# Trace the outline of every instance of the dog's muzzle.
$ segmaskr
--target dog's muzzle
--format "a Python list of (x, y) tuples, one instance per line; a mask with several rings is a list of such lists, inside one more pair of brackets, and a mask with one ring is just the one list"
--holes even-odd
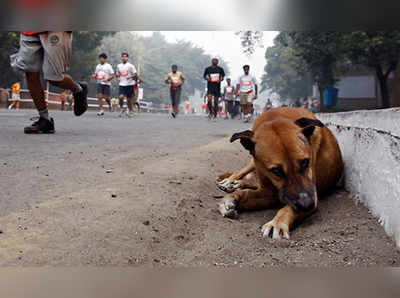
[(296, 194), (283, 194), (282, 197), (282, 201), (287, 204), (293, 207), (294, 211), (300, 213), (306, 213), (314, 211), (317, 207), (318, 203), (318, 198), (317, 193), (315, 187), (314, 187), (312, 191), (306, 191), (304, 190)]

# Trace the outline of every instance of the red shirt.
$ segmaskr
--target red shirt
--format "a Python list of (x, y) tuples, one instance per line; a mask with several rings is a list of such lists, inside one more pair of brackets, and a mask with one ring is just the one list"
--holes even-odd
[(34, 35), (46, 32), (47, 31), (20, 31), (25, 35)]

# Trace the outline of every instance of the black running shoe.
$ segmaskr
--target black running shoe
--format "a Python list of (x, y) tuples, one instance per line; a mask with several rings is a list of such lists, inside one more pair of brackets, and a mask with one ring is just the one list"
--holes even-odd
[(81, 82), (77, 83), (81, 86), (82, 90), (83, 91), (78, 92), (73, 94), (74, 98), (74, 112), (75, 116), (80, 116), (85, 113), (88, 107), (87, 99), (88, 89), (87, 83), (83, 82)]
[(32, 121), (36, 120), (37, 121), (33, 122), (31, 126), (28, 126), (24, 128), (24, 133), (27, 134), (53, 134), (55, 131), (53, 118), (50, 118), (50, 120), (40, 117), (36, 117), (31, 119)]

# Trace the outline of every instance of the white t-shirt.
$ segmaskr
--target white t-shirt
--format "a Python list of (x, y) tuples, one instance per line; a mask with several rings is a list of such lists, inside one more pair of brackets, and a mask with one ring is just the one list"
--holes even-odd
[(107, 79), (113, 74), (114, 74), (114, 71), (111, 65), (107, 63), (104, 64), (98, 64), (95, 71), (96, 76), (98, 85), (99, 84), (107, 85), (111, 86), (111, 82), (110, 81), (106, 82), (103, 81)]
[(128, 62), (126, 63), (120, 63), (117, 67), (117, 69), (120, 79), (119, 85), (122, 86), (132, 86), (136, 84), (136, 82), (133, 78), (133, 75), (137, 73), (135, 66)]
[(240, 83), (240, 92), (247, 93), (249, 93), (253, 91), (254, 89), (254, 87), (257, 83), (256, 78), (250, 74), (248, 75), (243, 74), (243, 75), (239, 77), (238, 82), (239, 85)]

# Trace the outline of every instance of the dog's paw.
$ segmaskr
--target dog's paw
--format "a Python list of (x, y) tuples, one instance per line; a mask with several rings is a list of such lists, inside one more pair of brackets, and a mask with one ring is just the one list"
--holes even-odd
[(234, 219), (236, 219), (238, 218), (238, 214), (236, 210), (236, 202), (231, 199), (225, 199), (224, 197), (218, 205), (218, 209), (222, 216)]
[(227, 178), (221, 181), (217, 181), (216, 183), (218, 188), (228, 193), (232, 193), (237, 190), (241, 188), (241, 185), (239, 181)]
[(268, 237), (272, 236), (272, 239), (277, 240), (282, 239), (282, 235), (284, 239), (290, 239), (289, 230), (289, 226), (285, 223), (274, 220), (272, 220), (264, 225), (262, 228), (263, 237)]

